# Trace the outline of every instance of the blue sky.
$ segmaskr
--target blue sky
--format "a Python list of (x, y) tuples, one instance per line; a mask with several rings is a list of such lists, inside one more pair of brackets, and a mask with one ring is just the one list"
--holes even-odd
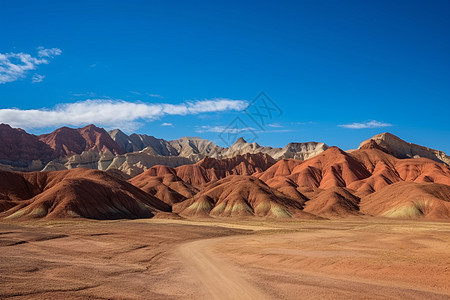
[[(0, 122), (12, 123), (36, 134), (47, 132), (63, 125), (77, 127), (91, 123), (111, 129), (117, 127), (172, 140), (182, 136), (201, 136), (224, 146), (222, 131), (227, 133), (249, 129), (241, 135), (255, 134), (257, 142), (264, 145), (283, 146), (288, 142), (321, 141), (347, 149), (356, 148), (361, 141), (381, 132), (389, 131), (408, 141), (450, 152), (450, 1), (400, 1), (258, 1), (104, 1), (3, 1), (0, 13)], [(261, 91), (265, 92), (281, 110), (261, 127), (243, 110)]]

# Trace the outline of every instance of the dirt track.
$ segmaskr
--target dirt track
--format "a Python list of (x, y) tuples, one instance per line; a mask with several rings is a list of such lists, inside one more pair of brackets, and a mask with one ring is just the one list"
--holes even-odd
[(262, 293), (259, 289), (248, 282), (237, 272), (232, 269), (231, 265), (213, 256), (208, 250), (208, 246), (220, 243), (221, 239), (211, 239), (192, 242), (181, 245), (178, 249), (186, 268), (194, 275), (196, 279), (200, 281), (205, 292), (212, 299), (267, 299), (267, 296)]
[(295, 299), (299, 296), (310, 299), (338, 298), (381, 299), (391, 298), (406, 299), (448, 299), (450, 290), (450, 262), (448, 245), (450, 238), (447, 224), (419, 223), (417, 227), (410, 223), (364, 225), (357, 222), (338, 222), (330, 224), (322, 223), (302, 225), (303, 231), (290, 233), (267, 231), (255, 235), (223, 237), (203, 240), (182, 244), (178, 249), (186, 266), (202, 285), (204, 292), (214, 299), (267, 299), (272, 298)]

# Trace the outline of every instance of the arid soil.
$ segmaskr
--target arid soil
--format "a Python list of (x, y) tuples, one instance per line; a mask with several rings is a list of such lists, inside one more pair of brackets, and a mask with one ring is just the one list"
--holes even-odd
[(50, 221), (0, 222), (0, 299), (349, 299), (450, 299), (450, 223), (372, 219), (285, 221), (211, 219), (191, 221), (187, 220), (148, 219), (128, 221)]

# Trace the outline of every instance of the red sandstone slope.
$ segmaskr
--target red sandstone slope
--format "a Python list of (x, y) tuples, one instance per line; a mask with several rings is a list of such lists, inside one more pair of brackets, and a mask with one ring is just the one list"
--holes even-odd
[(75, 129), (66, 127), (59, 128), (49, 134), (45, 134), (38, 137), (43, 142), (47, 144), (53, 149), (55, 157), (63, 157), (81, 153), (89, 150), (101, 152), (109, 151), (114, 154), (123, 154), (124, 150), (117, 144), (103, 128), (99, 128), (94, 125), (89, 125), (82, 128)]
[(310, 200), (305, 203), (304, 211), (317, 215), (325, 217), (345, 217), (353, 215), (359, 215), (359, 201), (361, 200), (350, 191), (345, 188), (339, 187), (332, 187), (325, 190), (319, 190), (313, 195), (312, 195)]
[(126, 182), (109, 175), (105, 172), (85, 169), (73, 169), (63, 171), (22, 173), (0, 172), (0, 195), (2, 203), (6, 203), (13, 208), (8, 209), (3, 204), (5, 210), (0, 216), (10, 218), (52, 218), (81, 217), (97, 219), (135, 218), (150, 217), (160, 211), (170, 211), (170, 207), (161, 201)]
[(313, 191), (319, 188), (324, 189), (332, 187), (346, 187), (364, 194), (371, 193), (395, 182), (403, 181), (426, 182), (436, 182), (450, 185), (450, 168), (444, 165), (425, 158), (399, 159), (378, 149), (362, 149), (347, 153), (335, 147), (331, 147), (324, 152), (308, 160), (300, 162), (285, 160), (280, 161), (264, 172), (254, 175), (263, 180), (271, 186), (285, 186), (289, 184), (295, 184), (298, 189), (304, 191)]
[[(371, 214), (379, 216), (402, 216), (403, 201), (412, 201), (409, 192), (414, 194), (415, 199), (423, 198), (430, 199), (429, 189), (422, 187), (429, 183), (434, 183), (433, 188), (443, 193), (433, 193), (432, 204), (423, 214), (416, 211), (410, 214), (430, 218), (441, 218), (450, 217), (445, 203), (450, 195), (449, 191), (446, 187), (450, 186), (450, 168), (445, 165), (426, 158), (399, 159), (376, 147), (372, 147), (347, 153), (335, 148), (331, 148), (319, 155), (303, 162), (284, 160), (278, 162), (264, 172), (254, 175), (262, 179), (271, 187), (276, 189), (291, 198), (296, 199), (305, 205), (304, 211), (321, 216), (330, 217), (366, 214)], [(359, 202), (360, 197), (366, 201), (367, 197), (374, 197), (373, 205), (363, 211), (359, 211), (360, 207)], [(415, 188), (411, 191), (406, 189), (395, 188), (390, 188), (396, 183)], [(375, 210), (382, 207), (388, 207), (384, 210)], [(412, 204), (408, 204), (407, 209), (414, 210), (410, 208)], [(390, 196), (386, 199), (382, 197)]]
[[(169, 203), (174, 203), (174, 210), (185, 216), (214, 216), (227, 217), (256, 215), (261, 216), (275, 216), (271, 210), (261, 213), (257, 199), (264, 199), (265, 207), (271, 207), (266, 203), (272, 203), (269, 194), (278, 199), (283, 199), (285, 207), (275, 205), (280, 215), (297, 215), (306, 212), (319, 216), (330, 217), (344, 217), (364, 214), (360, 210), (360, 198), (376, 191), (382, 191), (394, 182), (436, 182), (450, 184), (450, 168), (444, 165), (424, 158), (410, 159), (399, 159), (377, 148), (363, 149), (348, 153), (334, 147), (306, 161), (282, 160), (269, 167), (264, 172), (254, 172), (253, 176), (265, 181), (266, 185), (261, 180), (251, 181), (248, 176), (238, 175), (228, 175), (233, 172), (246, 174), (249, 167), (249, 155), (243, 164), (230, 163), (230, 160), (205, 159), (198, 164), (180, 167), (176, 169), (160, 166), (151, 169), (142, 175), (129, 181)], [(196, 194), (190, 190), (192, 196), (184, 196), (187, 200), (180, 196), (173, 198), (180, 191), (167, 187), (174, 182), (183, 187), (190, 186), (183, 181), (180, 174), (197, 185), (200, 191)], [(443, 201), (443, 196), (435, 197)], [(222, 175), (226, 179), (217, 179)], [(437, 212), (425, 216), (437, 215)], [(235, 161), (242, 159), (238, 157)], [(440, 213), (446, 215), (445, 211)]]
[(312, 218), (313, 216), (303, 212), (301, 203), (285, 196), (276, 190), (271, 188), (260, 180), (251, 176), (235, 175), (231, 175), (224, 178), (210, 183), (203, 187), (203, 189), (193, 197), (173, 206), (173, 211), (182, 215), (191, 216), (241, 217), (254, 216), (263, 217), (297, 217)]
[(158, 165), (151, 168), (137, 176), (136, 176), (129, 180), (130, 183), (170, 205), (180, 202), (195, 195), (198, 191), (196, 188), (185, 182), (178, 177), (175, 169), (165, 166)]
[(303, 161), (296, 160), (292, 159), (284, 159), (279, 161), (263, 172), (258, 174), (253, 175), (264, 181), (266, 181), (276, 177), (281, 177), (290, 175), (293, 171), (293, 169), (302, 163)]
[(184, 181), (194, 186), (200, 186), (206, 183), (223, 178), (229, 175), (250, 175), (255, 173), (264, 171), (276, 162), (273, 158), (266, 154), (262, 153), (258, 153), (256, 154), (250, 154), (238, 155), (232, 158), (222, 159), (218, 159), (206, 157), (196, 164), (190, 165), (184, 165), (176, 168), (176, 174)]
[(347, 153), (336, 147), (331, 147), (322, 153), (312, 158), (302, 162), (287, 160), (280, 161), (263, 173), (255, 175), (265, 181), (271, 186), (287, 185), (284, 183), (288, 181), (294, 184), (300, 189), (304, 191), (312, 191), (318, 188), (325, 189), (336, 186), (341, 187), (345, 187), (353, 182), (361, 180), (370, 176), (370, 172), (365, 168), (363, 164)]
[(364, 149), (376, 147), (398, 158), (415, 158), (419, 157), (428, 158), (433, 160), (437, 162), (446, 164), (450, 167), (450, 157), (442, 151), (433, 149), (419, 145), (407, 142), (392, 134), (387, 132), (373, 136), (371, 139), (362, 142), (358, 149)]
[[(450, 167), (426, 158), (398, 159), (375, 143), (368, 143), (357, 151), (345, 152), (334, 146), (309, 160), (301, 161), (288, 159), (276, 162), (266, 154), (246, 154), (222, 160), (206, 157), (198, 163), (175, 168), (156, 166), (124, 183), (120, 172), (114, 172), (112, 176), (102, 172), (80, 169), (60, 172), (20, 173), (0, 172), (0, 212), (2, 217), (60, 217), (81, 216), (91, 218), (122, 218), (149, 217), (159, 210), (168, 211), (171, 204), (178, 213), (188, 216), (217, 216), (221, 217), (250, 216), (270, 217), (285, 216), (309, 217), (313, 214), (328, 217), (339, 217), (365, 214), (379, 216), (399, 217), (450, 218), (448, 203), (450, 179)], [(20, 149), (12, 148), (29, 159), (33, 157), (58, 155), (63, 156), (88, 150), (120, 153), (121, 149), (103, 130), (92, 125), (79, 129), (61, 128), (50, 134), (37, 137), (5, 125), (0, 125), (0, 137), (5, 136), (6, 141), (12, 138), (11, 143), (19, 143)], [(6, 145), (0, 146), (0, 154), (14, 155)]]
[(13, 128), (6, 124), (0, 124), (0, 160), (15, 161), (15, 162), (40, 159), (44, 161), (49, 161), (53, 156), (53, 151), (48, 145), (41, 141), (40, 141), (38, 137), (34, 135), (26, 133), (23, 129)]
[(374, 216), (379, 216), (399, 218), (422, 218), (440, 220), (450, 220), (450, 186), (442, 184), (434, 183), (399, 182), (388, 186), (372, 194), (361, 198), (360, 207), (362, 213)]
[(371, 175), (362, 164), (353, 157), (340, 149), (336, 147), (331, 147), (324, 152), (306, 161), (294, 168), (290, 177), (295, 182), (299, 185), (300, 188), (312, 188), (310, 189), (320, 188), (325, 189), (336, 186), (340, 187), (344, 187), (353, 182), (369, 177)]
[(179, 202), (191, 197), (198, 192), (198, 188), (207, 183), (213, 181), (232, 175), (250, 175), (258, 172), (262, 172), (275, 163), (275, 160), (266, 154), (259, 153), (257, 154), (246, 154), (222, 160), (208, 157), (206, 157), (196, 164), (180, 166), (174, 169), (166, 166), (155, 166), (130, 180), (131, 183), (149, 193), (170, 204)]
[(351, 183), (347, 187), (357, 191), (361, 195), (365, 195), (381, 189), (395, 182), (407, 181), (420, 183), (427, 182), (432, 182), (450, 185), (450, 168), (442, 164), (426, 158), (400, 159), (394, 157), (380, 150), (374, 149), (365, 149), (352, 152), (352, 156), (362, 163), (365, 167), (372, 175), (365, 179), (358, 182)]

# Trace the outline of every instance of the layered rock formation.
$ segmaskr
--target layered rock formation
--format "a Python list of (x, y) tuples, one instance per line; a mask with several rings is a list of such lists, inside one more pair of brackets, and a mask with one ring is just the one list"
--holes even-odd
[(303, 212), (301, 203), (292, 200), (276, 190), (271, 188), (259, 179), (249, 176), (235, 175), (231, 175), (227, 177), (211, 183), (203, 187), (201, 191), (193, 197), (173, 206), (173, 212), (186, 216), (196, 216), (235, 217), (270, 217), (274, 218), (285, 217), (292, 217), (315, 218), (313, 216)]
[(102, 171), (81, 169), (53, 172), (15, 173), (0, 171), (0, 207), (1, 211), (0, 216), (10, 219), (41, 218), (65, 218), (80, 217), (96, 219), (141, 218), (151, 217), (160, 212), (171, 212), (171, 207), (129, 183), (121, 180)]
[(284, 159), (277, 162), (265, 153), (247, 154), (228, 159), (205, 158), (196, 164), (177, 167), (155, 166), (126, 182), (121, 179), (126, 175), (115, 169), (105, 172), (94, 170), (78, 169), (50, 172), (38, 172), (26, 173), (0, 172), (0, 217), (17, 218), (52, 218), (83, 217), (101, 219), (148, 217), (171, 209), (179, 215), (187, 217), (211, 217), (318, 218), (367, 217), (422, 218), (436, 220), (450, 220), (450, 167), (426, 158), (399, 159), (378, 148), (362, 149), (347, 153), (336, 147), (331, 147), (321, 154), (304, 161)]
[(230, 175), (251, 175), (255, 173), (261, 172), (273, 165), (276, 161), (266, 154), (259, 153), (257, 154), (251, 154), (239, 155), (233, 158), (220, 160), (218, 159), (206, 157), (196, 164), (185, 165), (175, 168), (171, 168), (167, 166), (155, 166), (141, 174), (131, 179), (130, 182), (140, 187), (143, 187), (141, 183), (154, 178), (168, 175), (172, 175), (190, 186), (200, 187), (209, 182), (224, 178)]
[(300, 143), (290, 143), (283, 148), (276, 148), (261, 146), (255, 142), (251, 143), (247, 143), (243, 138), (239, 138), (230, 148), (222, 148), (207, 140), (196, 137), (184, 137), (176, 140), (168, 141), (162, 139), (158, 139), (152, 136), (133, 134), (129, 136), (118, 129), (116, 129), (109, 132), (112, 138), (128, 152), (135, 151), (140, 151), (148, 147), (153, 149), (156, 154), (166, 156), (179, 156), (193, 158), (199, 160), (206, 156), (220, 159), (227, 158), (231, 158), (237, 155), (242, 155), (248, 153), (265, 153), (271, 156), (275, 159), (291, 158), (301, 160), (307, 159), (324, 151), (328, 148), (327, 144), (314, 142)]
[(450, 186), (442, 184), (434, 183), (398, 182), (382, 189), (361, 199), (360, 206), (361, 212), (369, 215), (396, 218), (422, 218), (438, 220), (450, 220)]
[(249, 175), (264, 171), (276, 162), (273, 158), (266, 154), (262, 153), (250, 154), (238, 155), (234, 157), (220, 160), (214, 158), (206, 157), (198, 163), (190, 165), (185, 165), (181, 166), (176, 169), (177, 175), (185, 181), (194, 186), (200, 186), (206, 183), (223, 178), (229, 175)]
[[(362, 143), (358, 150), (346, 151), (320, 143), (292, 143), (283, 148), (265, 147), (240, 139), (229, 148), (222, 148), (207, 140), (187, 137), (172, 141), (134, 134), (129, 136), (118, 130), (109, 133), (92, 125), (79, 129), (61, 128), (47, 135), (36, 136), (3, 124), (0, 128), (0, 161), (2, 169), (28, 170), (43, 169), (51, 172), (16, 173), (0, 171), (0, 218), (53, 218), (80, 217), (104, 219), (149, 217), (172, 209), (180, 215), (188, 217), (297, 217), (301, 218), (322, 217), (330, 218), (375, 216), (384, 217), (420, 218), (450, 220), (450, 169), (447, 156), (443, 152), (408, 143), (390, 134), (382, 134)], [(88, 170), (84, 168), (108, 171)]]
[(40, 135), (38, 139), (50, 146), (53, 150), (53, 157), (67, 157), (89, 151), (90, 152), (96, 152), (100, 153), (107, 152), (117, 155), (125, 153), (124, 149), (113, 140), (110, 136), (103, 128), (99, 128), (92, 124), (85, 127), (76, 129), (64, 127), (58, 129), (49, 134)]
[(187, 183), (177, 176), (176, 170), (166, 166), (159, 165), (153, 167), (139, 175), (129, 180), (129, 182), (166, 203), (172, 205), (192, 197), (198, 192), (198, 189)]
[(0, 164), (3, 165), (3, 169), (32, 170), (39, 170), (48, 162), (55, 157), (54, 152), (50, 146), (40, 140), (38, 136), (26, 133), (23, 129), (12, 128), (6, 124), (0, 124)]
[(165, 156), (177, 156), (179, 155), (178, 151), (169, 144), (169, 142), (163, 139), (158, 139), (152, 136), (145, 135), (139, 134), (132, 134), (129, 136), (124, 133), (120, 129), (116, 129), (109, 132), (109, 134), (114, 141), (118, 144), (127, 152), (134, 152), (143, 150), (148, 147), (154, 150), (155, 154)]
[(231, 148), (223, 148), (207, 140), (196, 137), (185, 137), (175, 140), (169, 141), (142, 134), (135, 134), (127, 135), (118, 129), (107, 132), (103, 129), (92, 125), (76, 129), (65, 127), (59, 128), (51, 133), (39, 136), (31, 135), (20, 129), (14, 129), (4, 124), (0, 126), (0, 141), (4, 141), (0, 147), (0, 169), (6, 170), (33, 171), (37, 170), (52, 171), (76, 168), (86, 168), (102, 170), (117, 169), (126, 174), (132, 176), (139, 174), (155, 165), (161, 164), (173, 167), (196, 163), (206, 157), (210, 157), (220, 159), (233, 157), (246, 154), (265, 153), (277, 159), (288, 158), (303, 160), (322, 152), (329, 147), (322, 143), (291, 143), (283, 148), (262, 147), (256, 143), (248, 143), (241, 138)]
[(239, 138), (233, 145), (228, 148), (224, 148), (221, 152), (218, 151), (212, 156), (218, 158), (228, 158), (247, 153), (265, 153), (269, 155), (276, 160), (288, 158), (299, 160), (304, 160), (319, 154), (328, 149), (327, 145), (323, 143), (312, 142), (302, 143), (290, 143), (283, 148), (277, 148), (267, 147), (261, 146), (255, 142), (251, 143), (247, 143), (243, 138)]
[(427, 158), (450, 165), (450, 156), (446, 155), (444, 152), (426, 147), (411, 143), (409, 143), (392, 134), (388, 133), (383, 133), (373, 136), (372, 138), (361, 143), (358, 149), (368, 149), (372, 148), (376, 145), (380, 149), (397, 157), (398, 158), (405, 158), (422, 157)]
[[(426, 158), (399, 159), (379, 149), (363, 149), (347, 153), (336, 147), (332, 147), (323, 153), (305, 161), (286, 159), (278, 161), (271, 166), (261, 162), (265, 155), (260, 153), (258, 158), (246, 154), (245, 168), (235, 168), (237, 164), (228, 159), (220, 160), (208, 158), (194, 165), (176, 168), (156, 167), (129, 181), (143, 187), (147, 181), (154, 189), (162, 182), (175, 182), (184, 188), (189, 187), (190, 194), (186, 194), (171, 201), (174, 211), (184, 216), (233, 217), (255, 216), (264, 217), (294, 217), (305, 218), (313, 216), (331, 218), (374, 216), (381, 217), (399, 217), (450, 220), (450, 212), (448, 208), (450, 204), (450, 167)], [(264, 171), (255, 170), (251, 161), (261, 161), (258, 163), (268, 168)], [(271, 202), (272, 196), (284, 203)], [(251, 180), (252, 176), (260, 180)], [(198, 192), (192, 192), (195, 186)], [(261, 207), (268, 208), (262, 212)], [(277, 213), (272, 212), (273, 206)]]
[(350, 153), (345, 152), (333, 146), (321, 154), (306, 161), (282, 160), (278, 162), (264, 172), (253, 174), (257, 177), (289, 197), (305, 203), (304, 211), (324, 217), (338, 217), (366, 215), (388, 217), (420, 217), (432, 219), (450, 219), (449, 208), (450, 167), (426, 158), (399, 159), (379, 149), (374, 148), (357, 150)]
[(215, 151), (220, 151), (222, 148), (207, 140), (196, 137), (183, 137), (179, 139), (170, 141), (156, 138), (155, 137), (143, 134), (132, 134), (128, 136), (119, 129), (116, 129), (109, 132), (111, 138), (115, 141), (127, 152), (134, 152), (143, 150), (146, 148), (151, 148), (156, 155), (167, 156), (171, 156), (192, 157), (198, 160), (206, 156), (214, 156)]

